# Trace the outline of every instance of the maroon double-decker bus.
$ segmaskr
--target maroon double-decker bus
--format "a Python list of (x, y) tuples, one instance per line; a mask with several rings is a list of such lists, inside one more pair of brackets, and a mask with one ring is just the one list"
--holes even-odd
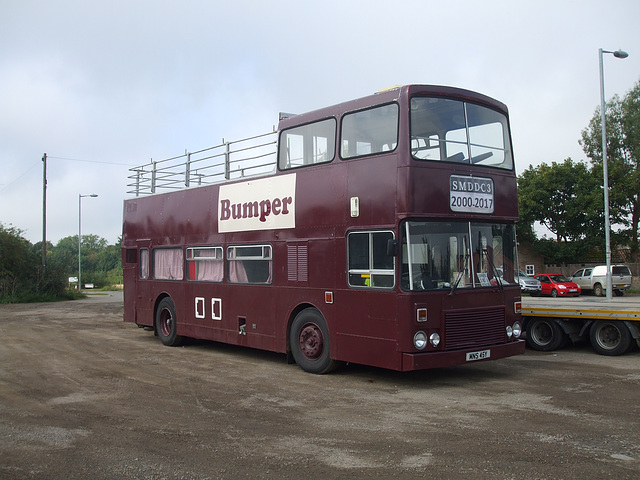
[(281, 115), (277, 131), (238, 142), (224, 142), (218, 146), (132, 169), (134, 198), (125, 200), (123, 230), (124, 320), (153, 331), (165, 345), (177, 345), (187, 336), (285, 353), (307, 372), (328, 373), (339, 363), (350, 362), (403, 371), (441, 367), (502, 358), (524, 352), (520, 323), (520, 289), (514, 274), (517, 265), (515, 226), (518, 216), (516, 180), (506, 105), (476, 92), (442, 86), (408, 85), (300, 115)]

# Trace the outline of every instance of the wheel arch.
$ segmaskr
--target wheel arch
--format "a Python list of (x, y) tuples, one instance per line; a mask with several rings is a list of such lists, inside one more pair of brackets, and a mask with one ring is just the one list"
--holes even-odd
[(626, 325), (630, 332), (632, 337), (636, 340), (640, 339), (640, 325), (636, 322), (625, 320), (622, 322)]
[(571, 333), (565, 327), (565, 322), (562, 320), (554, 317), (540, 316), (523, 316), (522, 319), (523, 326), (523, 330), (527, 331), (526, 330), (529, 324), (537, 320), (543, 319), (558, 324), (565, 334)]
[(564, 319), (554, 318), (555, 322), (559, 325), (562, 330), (573, 343), (575, 343), (583, 338), (584, 334), (582, 330), (582, 326), (581, 322), (573, 319)]
[(594, 320), (591, 319), (587, 320), (583, 323), (580, 333), (580, 336), (588, 337), (591, 326), (593, 324)]

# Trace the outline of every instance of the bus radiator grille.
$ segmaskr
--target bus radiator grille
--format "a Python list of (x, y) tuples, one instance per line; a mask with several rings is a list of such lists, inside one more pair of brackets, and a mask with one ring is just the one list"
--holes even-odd
[(473, 348), (504, 343), (505, 339), (505, 310), (500, 308), (484, 310), (472, 310), (445, 312), (445, 350), (452, 350)]

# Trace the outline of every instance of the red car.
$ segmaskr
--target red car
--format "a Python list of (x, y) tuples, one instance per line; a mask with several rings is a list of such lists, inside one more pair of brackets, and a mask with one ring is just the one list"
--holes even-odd
[(581, 287), (561, 274), (539, 274), (534, 276), (535, 279), (539, 280), (542, 286), (541, 295), (551, 295), (552, 297), (563, 296), (579, 296), (581, 293)]

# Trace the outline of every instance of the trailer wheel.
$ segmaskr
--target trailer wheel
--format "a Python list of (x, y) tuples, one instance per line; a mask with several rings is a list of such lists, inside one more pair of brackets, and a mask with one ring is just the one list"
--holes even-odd
[(171, 346), (177, 346), (183, 343), (183, 338), (177, 334), (177, 316), (174, 304), (170, 297), (165, 297), (159, 302), (156, 312), (155, 327), (158, 336), (164, 345)]
[(590, 332), (590, 337), (591, 343), (594, 349), (598, 354), (612, 356), (620, 355), (626, 353), (630, 348), (632, 344), (632, 339), (631, 334), (625, 324), (619, 321), (599, 320), (592, 325)]
[(337, 362), (330, 358), (329, 330), (321, 313), (314, 308), (307, 308), (296, 315), (291, 325), (290, 334), (290, 345), (293, 356), (297, 364), (308, 373), (323, 374), (328, 373), (336, 368)]
[(545, 318), (536, 318), (529, 322), (526, 329), (526, 336), (527, 344), (532, 348), (539, 351), (552, 351), (564, 347), (567, 341), (567, 336), (559, 325), (553, 320)]

